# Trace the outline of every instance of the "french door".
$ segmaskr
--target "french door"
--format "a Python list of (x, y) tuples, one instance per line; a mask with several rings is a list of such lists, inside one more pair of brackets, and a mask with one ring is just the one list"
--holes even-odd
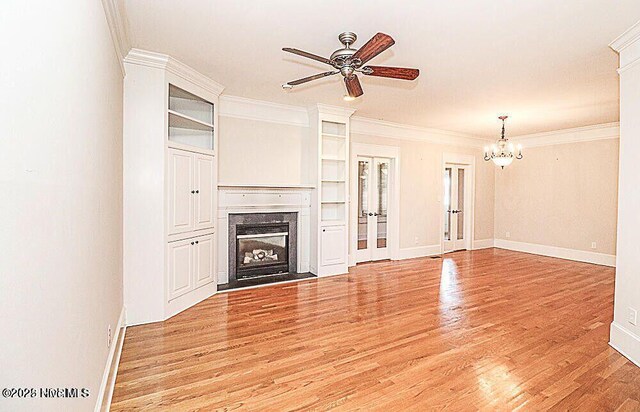
[(391, 162), (390, 158), (366, 157), (359, 156), (357, 160), (358, 164), (358, 172), (357, 191), (358, 195), (357, 236), (356, 262), (389, 259), (388, 236), (388, 226), (389, 218), (388, 214), (389, 200), (390, 168)]
[(467, 249), (467, 233), (469, 232), (466, 227), (467, 222), (465, 210), (465, 193), (467, 193), (466, 180), (468, 174), (468, 166), (457, 165), (453, 164), (446, 164), (444, 174), (444, 199), (443, 203), (444, 207), (444, 253)]

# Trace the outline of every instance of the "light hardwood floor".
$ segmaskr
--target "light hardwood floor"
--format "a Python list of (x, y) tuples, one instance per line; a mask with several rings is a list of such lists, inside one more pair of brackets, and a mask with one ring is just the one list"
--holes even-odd
[(164, 322), (127, 329), (112, 405), (114, 411), (137, 409), (162, 410), (357, 410), (517, 410), (640, 410), (640, 369), (607, 345), (613, 306), (614, 269), (610, 268), (496, 249), (449, 254), (443, 259), (421, 259), (360, 265), (346, 275), (219, 294)]

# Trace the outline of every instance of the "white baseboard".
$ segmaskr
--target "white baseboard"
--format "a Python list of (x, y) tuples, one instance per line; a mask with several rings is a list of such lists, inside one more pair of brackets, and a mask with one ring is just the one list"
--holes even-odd
[(483, 249), (490, 248), (494, 247), (494, 239), (485, 239), (481, 240), (474, 240), (473, 243), (473, 250)]
[(613, 347), (617, 351), (636, 365), (640, 367), (640, 337), (615, 322), (611, 322), (610, 333), (610, 338), (609, 345)]
[(422, 257), (437, 255), (441, 255), (441, 246), (438, 244), (434, 245), (408, 248), (399, 248), (398, 253), (397, 260), (401, 260)]
[(115, 384), (116, 375), (124, 340), (124, 335), (126, 331), (126, 313), (125, 308), (123, 305), (114, 336), (112, 339), (112, 344), (107, 359), (95, 407), (95, 412), (99, 412), (103, 410), (108, 411), (110, 407), (113, 392)]
[(501, 239), (495, 239), (494, 244), (495, 247), (505, 249), (535, 254), (552, 257), (601, 265), (615, 267), (616, 263), (616, 256), (612, 255), (564, 248), (552, 246), (512, 241)]

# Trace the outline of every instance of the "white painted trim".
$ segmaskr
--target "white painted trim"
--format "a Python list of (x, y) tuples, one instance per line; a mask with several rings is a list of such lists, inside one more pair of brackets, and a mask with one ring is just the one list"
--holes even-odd
[(334, 106), (318, 103), (309, 108), (309, 110), (314, 111), (320, 114), (325, 115), (335, 116), (342, 117), (351, 117), (355, 113), (356, 109), (338, 106)]
[(609, 123), (580, 127), (540, 133), (510, 137), (510, 140), (516, 143), (522, 144), (525, 148), (529, 147), (544, 146), (601, 140), (612, 139), (618, 139), (620, 135), (619, 124), (618, 122)]
[(400, 248), (396, 260), (402, 260), (423, 257), (433, 256), (437, 255), (441, 255), (441, 244), (435, 244), (437, 245), (422, 246), (407, 248)]
[[(468, 188), (469, 192), (464, 196), (470, 195), (464, 223), (468, 231), (467, 250), (473, 250), (473, 241), (475, 233), (475, 181), (476, 177), (475, 164), (475, 156), (452, 153), (443, 153), (442, 159), (440, 183), (444, 181), (444, 175), (447, 164), (455, 164), (467, 167), (470, 172), (469, 178), (471, 183)], [(442, 191), (438, 197), (439, 201), (440, 229), (440, 253), (444, 255), (444, 227), (443, 198)]]
[(611, 323), (610, 332), (610, 338), (609, 345), (637, 366), (640, 367), (640, 337), (635, 334), (614, 321)]
[[(124, 335), (126, 331), (126, 311), (123, 305), (115, 330), (115, 333), (112, 339), (112, 344), (109, 351), (98, 394), (94, 410), (97, 412), (104, 410), (108, 411), (110, 407), (118, 366), (124, 340)], [(103, 406), (103, 400), (105, 397), (105, 393), (107, 394), (106, 402)], [(122, 331), (122, 339), (120, 339), (120, 334)], [(112, 377), (109, 379), (110, 373)]]
[(618, 69), (617, 71), (620, 75), (621, 74), (632, 68), (638, 66), (636, 65), (640, 65), (640, 57), (638, 57), (627, 63), (623, 66)]
[(120, 65), (123, 77), (126, 75), (124, 63), (124, 58), (132, 47), (129, 39), (126, 19), (123, 12), (118, 6), (118, 1), (114, 0), (102, 0), (102, 4), (104, 9), (105, 15), (118, 61)]
[(640, 20), (618, 37), (609, 44), (610, 48), (619, 53), (627, 47), (640, 39)]
[(221, 189), (277, 189), (275, 190), (284, 189), (314, 189), (316, 186), (313, 184), (276, 184), (250, 184), (236, 183), (238, 184), (230, 183), (218, 183), (218, 188)]
[(356, 265), (357, 245), (358, 216), (357, 191), (357, 160), (358, 156), (390, 158), (392, 161), (392, 186), (390, 204), (392, 208), (389, 213), (390, 217), (388, 224), (389, 242), (389, 257), (393, 260), (397, 260), (399, 255), (400, 243), (400, 190), (401, 180), (400, 165), (401, 159), (400, 152), (400, 148), (396, 146), (379, 145), (360, 143), (352, 143), (350, 150), (350, 161), (349, 168), (351, 175), (349, 191), (350, 197), (349, 216), (350, 248), (351, 252), (348, 262), (350, 267)]
[(489, 248), (493, 248), (494, 246), (494, 239), (484, 239), (482, 240), (473, 240), (472, 246), (472, 250), (476, 250)]
[(490, 143), (488, 140), (465, 134), (443, 130), (420, 127), (372, 119), (358, 116), (354, 116), (351, 120), (351, 133), (369, 136), (374, 136), (404, 140), (423, 141), (439, 144), (469, 147), (481, 148)]
[(613, 267), (616, 265), (616, 256), (612, 255), (566, 248), (506, 240), (502, 239), (495, 239), (495, 247), (505, 249), (529, 253), (546, 256), (576, 261), (589, 263)]
[(132, 48), (124, 59), (125, 63), (134, 64), (138, 65), (163, 69), (219, 97), (225, 87), (183, 63), (167, 55), (134, 48)]
[(308, 111), (304, 108), (296, 106), (285, 105), (235, 96), (228, 95), (224, 95), (220, 97), (220, 107), (219, 116), (283, 124), (301, 127), (309, 127), (309, 120)]

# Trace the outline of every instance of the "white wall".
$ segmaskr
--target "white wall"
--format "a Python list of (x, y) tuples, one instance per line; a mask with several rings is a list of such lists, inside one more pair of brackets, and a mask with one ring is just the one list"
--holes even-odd
[[(499, 247), (501, 240), (554, 247), (607, 255), (611, 263), (615, 261), (616, 247), (617, 189), (618, 173), (618, 139), (614, 137), (601, 140), (576, 142), (525, 148), (524, 157), (503, 170), (496, 169), (495, 234)], [(560, 140), (563, 134), (559, 131), (556, 137)], [(513, 141), (518, 142), (518, 138), (514, 136)], [(593, 241), (597, 247), (592, 248)]]
[(224, 116), (220, 116), (219, 147), (219, 180), (221, 184), (288, 184), (293, 185), (308, 184), (310, 180), (309, 160), (311, 139), (311, 133), (308, 127)]
[(0, 410), (91, 410), (95, 403), (108, 354), (107, 326), (116, 327), (122, 307), (122, 75), (100, 0), (25, 1), (3, 0), (0, 18), (0, 74), (2, 83), (0, 121), (0, 308), (2, 322), (0, 361), (0, 387), (85, 387), (90, 389), (90, 397), (75, 399), (0, 399)]
[(620, 52), (620, 158), (618, 204), (617, 261), (614, 308), (614, 320), (611, 326), (610, 343), (617, 349), (640, 366), (640, 323), (634, 325), (629, 322), (628, 314), (631, 307), (640, 312), (640, 244), (638, 240), (640, 232), (640, 192), (638, 185), (640, 174), (640, 104), (640, 42), (640, 21), (635, 27), (613, 43), (612, 47)]

